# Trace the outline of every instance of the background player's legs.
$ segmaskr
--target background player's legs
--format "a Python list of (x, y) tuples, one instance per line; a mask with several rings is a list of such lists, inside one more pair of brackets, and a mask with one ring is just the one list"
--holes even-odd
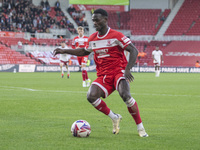
[(91, 80), (88, 78), (88, 74), (86, 70), (86, 66), (88, 58), (89, 57), (82, 57), (81, 62), (82, 73), (83, 81), (83, 87), (89, 87), (90, 85)]
[(82, 63), (82, 68), (81, 66), (82, 70), (83, 84), (84, 86), (82, 87), (89, 87), (90, 85), (91, 80), (88, 78), (88, 74), (85, 68), (86, 68), (86, 64), (84, 63)]
[(159, 77), (160, 73), (160, 69), (159, 71), (160, 67), (159, 64), (156, 64), (155, 67), (155, 76), (158, 77)]
[(160, 75), (160, 66), (158, 64), (157, 68), (158, 74), (158, 78)]
[(78, 57), (78, 61), (80, 66), (81, 66), (82, 76), (82, 81), (83, 79), (82, 86), (85, 87), (86, 87), (85, 77), (86, 79), (85, 75), (85, 72), (83, 71), (82, 64), (82, 58), (84, 57)]
[(157, 78), (158, 74), (158, 68), (156, 63), (155, 65), (155, 75)]
[[(129, 84), (128, 83), (126, 80), (123, 79), (119, 82), (118, 91), (123, 100), (126, 104), (129, 112), (135, 121), (136, 125), (137, 125), (137, 129), (139, 133), (139, 134), (141, 137), (145, 137), (149, 135), (147, 134), (146, 133), (144, 129), (144, 126), (143, 126), (139, 111), (137, 103), (133, 97), (131, 97)], [(143, 131), (142, 132), (142, 133), (139, 132)]]
[(83, 84), (82, 83), (83, 87), (86, 87), (86, 76), (85, 67), (84, 69), (83, 65), (81, 65), (82, 74)]
[(61, 61), (60, 64), (61, 75), (62, 79), (64, 76), (63, 65), (64, 65)]
[[(104, 92), (101, 88), (96, 85), (92, 84), (89, 89), (87, 94), (87, 98), (90, 103), (98, 110), (108, 116), (114, 121), (117, 122), (115, 126), (117, 126), (117, 128), (121, 119), (121, 116), (112, 112), (107, 106), (105, 102), (99, 98), (101, 97), (105, 97), (105, 93)], [(113, 132), (114, 134), (118, 134), (119, 130), (119, 128), (118, 128), (116, 132), (116, 127), (115, 128), (113, 124)]]
[(68, 64), (66, 63), (67, 74), (67, 78), (71, 77), (70, 76), (70, 71), (68, 67)]

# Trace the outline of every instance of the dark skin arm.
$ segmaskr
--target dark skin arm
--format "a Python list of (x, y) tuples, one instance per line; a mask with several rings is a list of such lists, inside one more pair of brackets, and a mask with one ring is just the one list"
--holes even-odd
[(125, 69), (125, 74), (124, 74), (126, 79), (131, 82), (135, 79), (134, 78), (131, 73), (130, 69), (134, 66), (135, 63), (137, 58), (138, 52), (137, 48), (136, 48), (132, 43), (128, 45), (125, 50), (129, 52), (130, 53), (129, 60), (129, 61)]
[(86, 51), (85, 48), (70, 49), (62, 49), (58, 48), (56, 49), (55, 49), (53, 53), (54, 53), (54, 56), (58, 54), (68, 54), (78, 56), (85, 56), (90, 54), (91, 52)]
[[(135, 46), (132, 43), (128, 45), (125, 50), (129, 52), (130, 53), (129, 60), (129, 61), (125, 69), (125, 77), (128, 81), (132, 82), (134, 79), (134, 78), (131, 73), (130, 69), (134, 66), (136, 59), (137, 59), (138, 51)], [(60, 49), (58, 48), (54, 50), (54, 56), (58, 54), (69, 54), (79, 56), (85, 56), (90, 54), (91, 52), (86, 51), (84, 48), (72, 49)]]

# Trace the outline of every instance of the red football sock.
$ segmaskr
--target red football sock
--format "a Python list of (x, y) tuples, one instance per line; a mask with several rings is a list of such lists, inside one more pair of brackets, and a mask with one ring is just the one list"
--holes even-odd
[(86, 70), (85, 71), (86, 80), (88, 80), (88, 74)]
[(109, 109), (104, 101), (99, 98), (100, 99), (98, 99), (93, 103), (92, 104), (96, 109), (100, 111), (106, 115), (108, 115), (110, 113), (110, 109)]
[(83, 69), (82, 74), (83, 81), (85, 81), (86, 77), (85, 70), (84, 71)]
[(137, 103), (135, 102), (136, 103), (132, 106), (131, 107), (127, 107), (129, 112), (132, 116), (135, 121), (136, 124), (140, 124), (142, 122), (139, 111)]

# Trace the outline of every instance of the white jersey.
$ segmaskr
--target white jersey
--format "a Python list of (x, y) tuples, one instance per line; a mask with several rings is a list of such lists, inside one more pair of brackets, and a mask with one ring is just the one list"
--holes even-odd
[(158, 63), (159, 65), (161, 61), (161, 57), (163, 54), (161, 50), (155, 50), (152, 52), (153, 58), (154, 58), (153, 63)]
[[(60, 60), (65, 61), (69, 61), (69, 55), (67, 54), (60, 54)], [(68, 48), (70, 47), (66, 46), (63, 48), (61, 46), (58, 48), (63, 49), (70, 49)]]

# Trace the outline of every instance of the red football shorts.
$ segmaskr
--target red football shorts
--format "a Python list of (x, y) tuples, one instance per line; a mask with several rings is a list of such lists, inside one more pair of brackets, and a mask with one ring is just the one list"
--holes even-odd
[(79, 65), (83, 64), (87, 64), (88, 58), (88, 56), (83, 56), (85, 57), (77, 57), (79, 64)]
[(113, 91), (118, 90), (118, 87), (120, 80), (125, 79), (124, 74), (122, 71), (111, 75), (100, 76), (95, 80), (91, 83), (96, 85), (98, 86), (104, 91), (105, 95), (106, 96), (102, 98), (105, 98), (110, 95)]

